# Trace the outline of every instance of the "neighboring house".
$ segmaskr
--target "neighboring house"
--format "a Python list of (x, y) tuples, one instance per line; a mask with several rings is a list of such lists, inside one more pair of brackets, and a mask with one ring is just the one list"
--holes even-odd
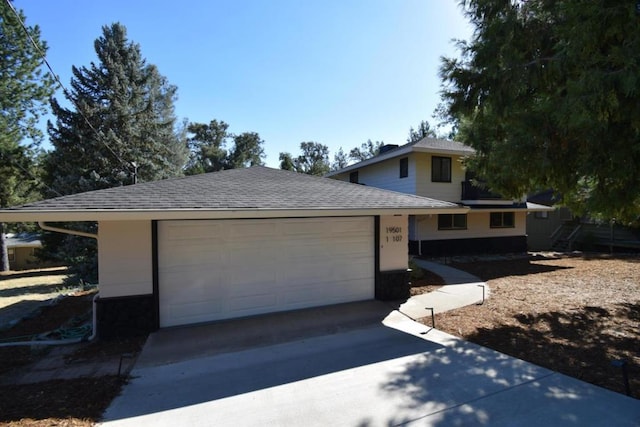
[[(569, 209), (565, 207), (558, 206), (549, 212), (537, 212), (533, 215), (529, 215), (527, 219), (527, 231), (530, 250), (539, 251), (557, 251), (562, 252), (575, 250), (620, 252), (621, 251), (640, 251), (640, 230), (611, 222), (604, 223), (595, 221), (587, 216), (581, 217), (575, 217)], [(532, 195), (527, 199), (531, 202), (552, 207), (560, 201), (555, 197), (552, 190), (548, 190)]]
[[(573, 216), (570, 210), (565, 207), (557, 207), (550, 211), (539, 211), (527, 216), (526, 231), (527, 229), (529, 251), (547, 251), (556, 249), (562, 251), (570, 249), (570, 244), (565, 245), (566, 239), (573, 238), (571, 232), (565, 233), (563, 230), (564, 225), (569, 223), (573, 220)], [(527, 200), (533, 203), (552, 207), (559, 201), (555, 198), (552, 190), (548, 190), (531, 196)]]
[(97, 301), (98, 333), (103, 337), (167, 327), (361, 300), (397, 298), (397, 290), (406, 287), (407, 265), (407, 228), (409, 215), (464, 214), (468, 209), (451, 203), (264, 167), (252, 167), (114, 188), (60, 197), (0, 211), (0, 221), (10, 222), (37, 221), (97, 221), (99, 260), (99, 297)]
[(424, 215), (414, 215), (409, 218), (409, 247), (412, 254), (430, 256), (446, 256), (463, 254), (523, 252), (527, 250), (526, 217), (528, 212), (553, 210), (545, 206), (505, 199), (473, 185), (471, 176), (464, 169), (461, 159), (474, 153), (473, 149), (458, 142), (427, 137), (417, 142), (399, 146), (385, 146), (379, 155), (328, 174), (331, 178), (450, 202), (469, 209), (466, 213), (447, 213)]
[(6, 240), (8, 252), (9, 264), (11, 270), (22, 270), (36, 268), (41, 264), (35, 256), (35, 250), (42, 247), (39, 234), (35, 233), (8, 233), (6, 236)]

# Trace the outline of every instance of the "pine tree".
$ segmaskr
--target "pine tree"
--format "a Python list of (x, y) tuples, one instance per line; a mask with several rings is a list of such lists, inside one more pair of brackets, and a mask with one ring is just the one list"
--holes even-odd
[(176, 120), (173, 103), (176, 97), (177, 88), (169, 84), (154, 65), (148, 64), (142, 57), (139, 45), (128, 41), (125, 27), (118, 23), (103, 27), (103, 35), (94, 42), (99, 63), (91, 63), (89, 67), (72, 68), (71, 90), (67, 95), (74, 109), (64, 108), (56, 99), (52, 100), (53, 111), (56, 117), (55, 125), (50, 123), (48, 129), (54, 150), (50, 153), (46, 167), (50, 186), (62, 194), (70, 194), (90, 190), (130, 184), (139, 181), (151, 181), (180, 175), (186, 162), (187, 154), (186, 142), (176, 130)]
[[(71, 109), (63, 107), (56, 99), (52, 99), (52, 107), (56, 120), (55, 124), (49, 123), (48, 130), (53, 149), (46, 158), (45, 169), (48, 185), (58, 193), (67, 194), (131, 184), (140, 181), (151, 181), (181, 175), (186, 162), (188, 151), (184, 133), (177, 129), (174, 108), (177, 88), (169, 83), (154, 65), (148, 64), (142, 56), (140, 46), (127, 40), (125, 27), (118, 23), (103, 27), (103, 34), (94, 43), (98, 61), (87, 67), (72, 67), (71, 90), (65, 94), (72, 105)], [(59, 248), (62, 257), (83, 280), (94, 281), (97, 277), (97, 262), (95, 240), (68, 236)], [(81, 228), (95, 232), (95, 224), (81, 224)]]
[[(11, 206), (35, 197), (38, 180), (34, 178), (36, 150), (42, 138), (42, 134), (36, 125), (40, 116), (46, 111), (47, 101), (53, 90), (53, 81), (49, 75), (42, 72), (43, 58), (41, 54), (46, 53), (47, 46), (40, 38), (39, 27), (21, 27), (26, 18), (22, 12), (16, 12), (10, 4), (4, 1), (0, 5), (0, 168), (0, 208)], [(5, 225), (0, 222), (0, 271), (5, 271), (9, 269), (8, 253), (5, 238)]]
[(471, 0), (464, 2), (465, 14), (476, 29), (471, 41), (459, 43), (461, 58), (443, 60), (441, 71), (446, 115), (459, 126), (459, 139), (475, 148), (476, 156), (468, 163), (489, 185), (492, 190), (509, 197), (520, 197), (530, 191), (553, 188), (575, 213), (632, 223), (640, 220), (640, 72), (640, 19), (636, 2), (563, 0), (506, 1), (502, 0)]

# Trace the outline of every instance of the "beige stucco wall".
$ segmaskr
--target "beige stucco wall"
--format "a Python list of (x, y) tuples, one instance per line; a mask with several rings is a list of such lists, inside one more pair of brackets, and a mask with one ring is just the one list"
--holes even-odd
[[(402, 156), (386, 160), (382, 162), (356, 169), (359, 175), (359, 183), (385, 189), (447, 201), (460, 202), (462, 190), (461, 184), (465, 179), (465, 171), (461, 162), (462, 156), (456, 155), (423, 153), (413, 152), (406, 156)], [(431, 182), (432, 156), (447, 157), (451, 158), (451, 182), (446, 183), (440, 182)], [(408, 157), (409, 170), (407, 178), (399, 178), (399, 162), (402, 157)], [(349, 181), (350, 171), (331, 177), (338, 180)]]
[(39, 260), (33, 255), (35, 248), (33, 247), (15, 247), (13, 248), (9, 248), (9, 252), (13, 254), (13, 261), (10, 260), (10, 266), (11, 270), (22, 270), (36, 268), (40, 266)]
[[(416, 184), (416, 195), (452, 202), (460, 202), (462, 189), (461, 184), (465, 178), (465, 171), (461, 162), (461, 156), (449, 155), (434, 155), (427, 153), (414, 153), (415, 169), (417, 171)], [(432, 156), (441, 157), (451, 157), (451, 182), (447, 183), (441, 182), (432, 182)]]
[(99, 288), (100, 296), (104, 298), (111, 297), (151, 294), (153, 289), (152, 274), (152, 244), (151, 225), (150, 221), (100, 221), (99, 226), (99, 236), (98, 240), (99, 256)]
[(380, 271), (406, 270), (408, 267), (408, 217), (404, 215), (396, 216), (380, 216), (380, 259), (379, 263)]
[(490, 212), (470, 212), (467, 217), (467, 230), (438, 230), (438, 220), (437, 215), (416, 216), (410, 240), (429, 240), (452, 239), (483, 238), (490, 237), (522, 236), (526, 234), (526, 212), (515, 212), (515, 228), (490, 228)]

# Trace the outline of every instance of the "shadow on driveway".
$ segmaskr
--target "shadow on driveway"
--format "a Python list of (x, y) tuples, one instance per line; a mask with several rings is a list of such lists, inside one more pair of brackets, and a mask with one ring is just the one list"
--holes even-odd
[[(347, 328), (344, 323), (327, 320), (330, 332), (310, 337), (300, 335), (290, 341), (266, 342), (257, 348), (249, 346), (236, 350), (205, 355), (198, 349), (199, 357), (160, 365), (161, 358), (144, 355), (132, 373), (133, 378), (105, 414), (105, 427), (146, 425), (163, 426), (208, 426), (298, 425), (313, 426), (339, 425), (354, 426), (425, 425), (436, 426), (462, 425), (521, 426), (556, 425), (601, 425), (604, 419), (612, 426), (634, 426), (640, 419), (640, 407), (638, 401), (459, 339), (412, 321), (396, 311), (387, 310), (387, 316), (382, 320), (373, 315), (369, 323)], [(257, 330), (269, 335), (272, 327), (264, 327), (267, 317), (253, 319), (255, 324), (230, 322), (225, 327), (251, 337)], [(175, 352), (190, 352), (178, 337), (187, 329), (173, 329)], [(341, 305), (333, 314), (339, 319), (340, 310), (347, 319), (352, 318), (353, 305)], [(295, 328), (283, 324), (288, 337)], [(204, 327), (199, 332), (207, 342), (206, 332), (211, 330)], [(183, 335), (193, 342), (195, 336)]]

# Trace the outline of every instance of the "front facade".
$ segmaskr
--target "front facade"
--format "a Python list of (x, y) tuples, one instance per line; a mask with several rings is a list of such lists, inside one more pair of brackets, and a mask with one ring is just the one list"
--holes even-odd
[(472, 178), (464, 169), (463, 158), (473, 154), (473, 149), (457, 142), (430, 138), (425, 138), (418, 142), (384, 151), (375, 157), (329, 174), (330, 178), (446, 201), (468, 208), (467, 213), (409, 216), (409, 247), (412, 254), (428, 256), (449, 256), (462, 254), (523, 252), (527, 250), (526, 219), (528, 212), (549, 209), (544, 207), (502, 198), (473, 185)]
[(35, 255), (35, 250), (42, 247), (39, 235), (32, 233), (27, 233), (13, 234), (11, 233), (6, 235), (6, 242), (8, 253), (8, 257), (10, 269), (16, 271), (42, 267), (43, 265)]
[(428, 212), (457, 214), (467, 211), (455, 204), (261, 167), (254, 167), (78, 194), (0, 211), (0, 221), (98, 221), (97, 239), (99, 252), (99, 297), (97, 301), (97, 326), (100, 337), (108, 337), (176, 326), (333, 304), (373, 299), (396, 299), (406, 295), (408, 284), (406, 279), (408, 259), (407, 248), (409, 216)]

